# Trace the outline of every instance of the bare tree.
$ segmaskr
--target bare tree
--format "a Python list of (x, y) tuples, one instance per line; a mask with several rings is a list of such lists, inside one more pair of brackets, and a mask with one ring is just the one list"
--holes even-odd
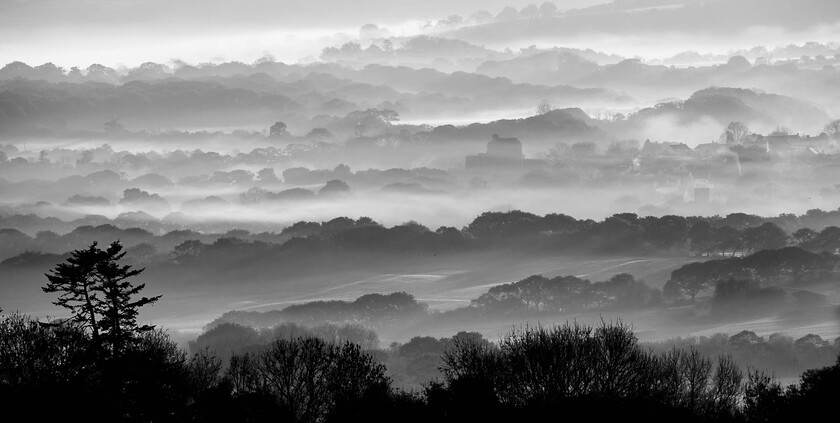
[(383, 365), (376, 363), (372, 356), (362, 351), (358, 345), (350, 343), (339, 345), (328, 343), (321, 339), (312, 337), (288, 340), (282, 339), (275, 340), (261, 356), (258, 371), (262, 381), (258, 383), (292, 414), (297, 421), (306, 422), (323, 421), (325, 417), (342, 404), (360, 397), (377, 388), (387, 389), (391, 381), (385, 376), (385, 369)]
[(721, 135), (720, 138), (721, 142), (727, 144), (738, 144), (743, 142), (749, 135), (749, 128), (743, 123), (736, 121), (729, 124)]
[(716, 413), (730, 416), (736, 412), (738, 405), (738, 401), (742, 397), (744, 374), (737, 364), (731, 356), (719, 356), (715, 372), (712, 381), (713, 388), (712, 393)]

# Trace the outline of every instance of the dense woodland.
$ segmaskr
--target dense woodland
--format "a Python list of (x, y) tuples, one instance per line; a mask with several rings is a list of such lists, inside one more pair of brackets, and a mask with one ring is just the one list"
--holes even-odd
[[(179, 349), (162, 331), (149, 331), (136, 335), (118, 354), (106, 353), (82, 327), (63, 324), (49, 325), (16, 314), (0, 320), (0, 393), (10, 406), (37, 419), (58, 418), (71, 409), (96, 397), (96, 404), (85, 411), (88, 421), (331, 421), (389, 421), (395, 418), (412, 421), (461, 421), (466, 418), (496, 421), (561, 412), (568, 416), (586, 416), (600, 420), (621, 416), (670, 421), (674, 418), (691, 421), (788, 421), (792, 418), (817, 418), (833, 412), (833, 401), (840, 382), (840, 363), (802, 373), (799, 383), (785, 388), (758, 370), (742, 371), (730, 356), (707, 357), (694, 347), (655, 353), (641, 346), (627, 326), (608, 324), (594, 328), (575, 325), (517, 330), (495, 344), (463, 333), (447, 341), (439, 358), (441, 377), (419, 391), (407, 392), (394, 388), (385, 366), (357, 344), (325, 341), (305, 334), (272, 340), (256, 352), (235, 353), (225, 360), (205, 349), (191, 355)], [(396, 348), (403, 355), (420, 341)], [(40, 406), (49, 397), (50, 407)]]
[[(538, 215), (520, 211), (483, 213), (463, 228), (441, 227), (433, 230), (413, 221), (387, 228), (367, 217), (355, 219), (341, 217), (325, 222), (297, 222), (277, 232), (254, 233), (239, 229), (205, 233), (188, 229), (176, 229), (178, 224), (155, 221), (110, 220), (102, 216), (91, 216), (71, 222), (31, 215), (13, 215), (0, 217), (0, 236), (4, 241), (0, 256), (5, 260), (26, 252), (60, 254), (96, 241), (104, 242), (117, 239), (137, 254), (129, 254), (129, 259), (179, 262), (187, 259), (202, 260), (202, 254), (224, 251), (225, 256), (235, 256), (246, 250), (279, 255), (301, 253), (316, 248), (320, 251), (385, 251), (427, 254), (495, 249), (506, 250), (526, 250), (531, 253), (549, 252), (622, 254), (632, 250), (636, 254), (688, 254), (710, 257), (740, 256), (762, 250), (794, 246), (813, 252), (835, 252), (840, 246), (840, 211), (812, 210), (802, 215), (788, 214), (770, 218), (736, 212), (725, 216), (640, 216), (634, 213), (616, 214), (603, 220), (579, 219), (563, 214)], [(26, 263), (25, 255), (8, 262)]]

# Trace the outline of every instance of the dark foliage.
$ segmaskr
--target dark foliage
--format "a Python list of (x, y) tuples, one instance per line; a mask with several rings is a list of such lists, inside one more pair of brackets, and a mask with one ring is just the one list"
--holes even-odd
[(236, 355), (223, 362), (204, 349), (188, 357), (161, 331), (145, 332), (117, 358), (93, 347), (90, 332), (71, 324), (44, 324), (19, 315), (0, 318), (0, 393), (7, 405), (4, 413), (23, 414), (34, 420), (61, 419), (84, 404), (86, 421), (392, 421), (460, 421), (478, 418), (484, 421), (504, 421), (548, 415), (581, 416), (600, 421), (616, 418), (644, 418), (649, 421), (789, 421), (794, 418), (814, 418), (832, 410), (840, 378), (840, 364), (804, 372), (798, 385), (786, 388), (759, 372), (744, 373), (728, 355), (711, 360), (696, 349), (675, 349), (656, 354), (642, 348), (627, 326), (604, 324), (596, 328), (574, 325), (515, 331), (495, 345), (468, 333), (443, 341), (444, 347), (419, 338), (400, 347), (400, 354), (441, 354), (442, 381), (429, 383), (421, 394), (410, 394), (392, 388), (384, 366), (353, 343), (329, 343), (317, 338), (276, 339), (260, 353)]
[(795, 339), (782, 333), (778, 333), (763, 337), (751, 331), (742, 331), (731, 336), (721, 333), (706, 337), (689, 337), (644, 344), (654, 352), (665, 352), (675, 348), (680, 349), (694, 348), (706, 357), (716, 357), (722, 355), (731, 355), (745, 371), (749, 368), (771, 369), (777, 377), (789, 378), (794, 377), (811, 367), (831, 365), (840, 354), (840, 338), (833, 340), (824, 339), (817, 335), (811, 334)]
[(94, 342), (108, 349), (115, 357), (119, 356), (126, 347), (137, 340), (138, 335), (152, 330), (153, 326), (136, 324), (140, 307), (155, 303), (161, 296), (134, 298), (145, 288), (145, 284), (134, 285), (129, 279), (140, 274), (145, 269), (134, 269), (129, 265), (121, 265), (117, 263), (127, 254), (122, 251), (122, 246), (117, 240), (104, 250), (99, 249), (95, 241), (87, 249), (73, 251), (67, 262), (58, 264), (47, 276), (49, 282), (42, 290), (47, 293), (59, 293), (58, 300), (53, 304), (68, 309), (72, 314), (72, 321), (89, 331)]
[[(697, 295), (714, 287), (720, 282), (721, 295), (719, 299), (733, 298), (733, 294), (725, 292), (730, 288), (744, 290), (746, 287), (736, 288), (737, 283), (730, 280), (740, 280), (753, 285), (749, 290), (758, 295), (762, 288), (803, 285), (829, 281), (836, 273), (840, 257), (827, 252), (817, 253), (810, 252), (797, 247), (787, 247), (776, 250), (763, 250), (749, 256), (712, 260), (687, 264), (672, 272), (671, 277), (663, 289), (665, 296), (671, 299), (686, 297), (694, 300)], [(761, 291), (765, 294), (772, 294), (772, 291)]]
[(648, 286), (642, 281), (638, 281), (630, 274), (619, 274), (604, 282), (592, 282), (572, 276), (558, 277), (551, 279), (540, 276), (533, 276), (513, 284), (504, 284), (493, 287), (472, 302), (471, 307), (482, 313), (493, 314), (560, 313), (573, 311), (596, 310), (637, 309), (657, 304), (660, 298), (660, 292)]
[(309, 337), (318, 338), (328, 343), (341, 344), (348, 342), (358, 345), (366, 351), (375, 350), (379, 345), (379, 338), (375, 332), (360, 325), (343, 325), (323, 324), (313, 327), (309, 327), (293, 323), (284, 323), (271, 327), (265, 327), (258, 329), (240, 324), (224, 322), (218, 323), (213, 324), (195, 340), (190, 342), (190, 350), (194, 353), (209, 350), (220, 358), (227, 359), (234, 355), (241, 355), (247, 353), (258, 353), (264, 351), (270, 344), (279, 339), (290, 340)]
[(239, 311), (233, 311), (225, 313), (207, 326), (212, 327), (225, 322), (260, 328), (271, 328), (286, 322), (292, 322), (308, 325), (319, 325), (324, 323), (341, 322), (370, 327), (379, 328), (397, 324), (405, 324), (419, 318), (428, 317), (427, 304), (418, 302), (412, 295), (403, 292), (398, 292), (389, 294), (369, 294), (363, 295), (352, 301), (333, 300), (329, 301), (316, 301), (290, 306), (278, 311), (259, 312)]
[[(412, 222), (388, 228), (364, 216), (355, 220), (343, 217), (324, 222), (298, 222), (278, 232), (254, 233), (242, 230), (201, 234), (193, 231), (173, 230), (177, 225), (151, 217), (147, 220), (110, 221), (103, 217), (91, 216), (71, 222), (28, 216), (0, 216), (0, 235), (0, 258), (14, 258), (3, 264), (24, 264), (26, 251), (56, 253), (87, 247), (93, 242), (120, 239), (128, 248), (141, 244), (151, 245), (161, 254), (151, 255), (157, 261), (179, 263), (196, 262), (207, 266), (220, 265), (250, 254), (290, 263), (310, 255), (315, 247), (323, 254), (339, 254), (350, 251), (395, 254), (406, 253), (432, 255), (444, 252), (469, 252), (479, 250), (517, 250), (540, 254), (563, 252), (577, 254), (691, 254), (715, 258), (738, 257), (765, 250), (782, 250), (789, 245), (795, 245), (810, 253), (834, 252), (840, 248), (840, 229), (827, 224), (840, 222), (840, 212), (813, 210), (802, 216), (787, 215), (771, 218), (735, 213), (723, 217), (641, 216), (631, 213), (616, 214), (601, 221), (581, 220), (562, 214), (538, 215), (516, 210), (508, 212), (484, 212), (464, 228), (443, 227), (433, 230)], [(257, 187), (243, 194), (245, 202), (286, 198), (298, 200), (315, 196), (314, 192), (299, 188), (275, 193)], [(328, 182), (337, 171), (313, 182)], [(82, 184), (92, 178), (93, 174), (73, 183)], [(36, 230), (41, 230), (35, 238), (25, 234)], [(287, 178), (298, 177), (290, 168)], [(802, 228), (822, 228), (818, 232)]]

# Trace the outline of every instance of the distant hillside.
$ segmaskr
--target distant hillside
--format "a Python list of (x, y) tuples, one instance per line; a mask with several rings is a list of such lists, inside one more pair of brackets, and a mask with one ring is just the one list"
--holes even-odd
[(831, 119), (822, 109), (801, 100), (781, 95), (763, 93), (747, 89), (729, 88), (708, 88), (695, 93), (685, 101), (659, 105), (652, 108), (643, 109), (635, 115), (634, 119), (642, 121), (659, 117), (672, 117), (685, 124), (699, 121), (704, 118), (711, 118), (723, 126), (735, 120), (765, 128), (772, 128), (782, 126), (796, 128), (820, 128)]
[(515, 136), (523, 140), (563, 141), (567, 143), (584, 142), (606, 143), (613, 140), (612, 136), (595, 126), (593, 120), (579, 108), (556, 110), (522, 119), (509, 119), (499, 120), (487, 123), (476, 123), (465, 126), (444, 125), (434, 128), (429, 135), (430, 139), (438, 141), (453, 140), (487, 141), (495, 134), (502, 136)]

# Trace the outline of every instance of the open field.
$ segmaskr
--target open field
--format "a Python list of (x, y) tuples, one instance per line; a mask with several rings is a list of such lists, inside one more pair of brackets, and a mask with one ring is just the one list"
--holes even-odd
[[(178, 340), (185, 341), (195, 337), (205, 325), (226, 311), (235, 310), (263, 311), (281, 309), (288, 305), (319, 300), (351, 300), (365, 294), (403, 291), (413, 294), (418, 300), (428, 304), (431, 311), (444, 311), (465, 306), (493, 286), (517, 281), (536, 274), (548, 276), (573, 275), (594, 281), (605, 280), (618, 273), (629, 273), (660, 290), (673, 270), (696, 259), (691, 257), (575, 257), (568, 256), (523, 258), (492, 254), (452, 257), (438, 257), (419, 259), (384, 267), (378, 266), (342, 271), (317, 272), (292, 278), (263, 274), (255, 278), (222, 284), (210, 283), (202, 286), (200, 281), (170, 281), (152, 278), (154, 268), (144, 278), (150, 292), (164, 292), (161, 302), (143, 312), (142, 318), (168, 329)], [(658, 311), (637, 311), (610, 315), (592, 314), (565, 315), (550, 319), (487, 321), (473, 324), (469, 327), (451, 327), (447, 325), (417, 328), (417, 333), (405, 333), (399, 336), (383, 332), (381, 342), (404, 341), (415, 335), (449, 336), (460, 330), (480, 331), (493, 340), (516, 325), (561, 323), (570, 320), (596, 324), (602, 318), (609, 320), (621, 319), (634, 325), (641, 339), (654, 340), (693, 335), (708, 335), (719, 332), (734, 333), (744, 330), (751, 330), (762, 335), (783, 331), (793, 336), (815, 333), (830, 338), (840, 336), (840, 315), (797, 319), (767, 318), (738, 322), (690, 324), (673, 322), (673, 317)], [(5, 283), (0, 286), (0, 296), (4, 303), (17, 305), (19, 311), (39, 316), (58, 315), (61, 311), (50, 304), (52, 298), (40, 291), (46, 269), (38, 269), (19, 276), (27, 283)], [(830, 299), (836, 303), (835, 291)], [(220, 280), (225, 280), (225, 275), (218, 275)]]
[[(526, 258), (494, 255), (425, 259), (386, 268), (357, 269), (348, 271), (317, 273), (289, 279), (278, 275), (261, 275), (257, 278), (226, 283), (201, 285), (200, 281), (173, 281), (152, 279), (152, 268), (142, 277), (150, 292), (164, 292), (164, 296), (160, 302), (144, 311), (143, 317), (174, 332), (196, 333), (206, 324), (226, 311), (235, 310), (250, 310), (263, 311), (282, 308), (288, 305), (309, 301), (334, 299), (351, 300), (365, 294), (405, 291), (412, 294), (420, 301), (427, 303), (432, 310), (448, 310), (466, 305), (494, 285), (514, 282), (536, 274), (549, 276), (574, 275), (592, 280), (604, 280), (618, 273), (630, 273), (651, 285), (660, 288), (664, 285), (671, 271), (685, 263), (692, 261), (691, 257), (624, 257), (584, 258), (567, 256)], [(41, 275), (49, 269), (28, 269), (25, 274), (11, 275), (5, 272), (3, 278), (21, 278), (17, 281), (0, 284), (0, 298), (8, 299), (4, 303), (13, 304), (22, 312), (41, 316), (57, 314), (61, 311), (50, 304), (52, 297), (39, 291), (46, 279)]]
[[(573, 275), (595, 281), (605, 280), (618, 273), (629, 273), (653, 287), (662, 288), (673, 270), (698, 258), (657, 256), (587, 257), (560, 256), (548, 257), (526, 257), (494, 253), (437, 257), (412, 258), (398, 263), (361, 265), (345, 270), (313, 269), (305, 274), (293, 276), (261, 273), (247, 280), (234, 273), (213, 275), (213, 280), (205, 283), (197, 276), (189, 280), (170, 280), (151, 267), (142, 277), (150, 293), (165, 293), (161, 301), (143, 311), (141, 318), (168, 329), (174, 337), (184, 342), (197, 336), (205, 325), (225, 312), (233, 310), (267, 311), (281, 309), (289, 305), (318, 300), (351, 300), (366, 294), (405, 291), (427, 304), (432, 311), (445, 311), (463, 307), (495, 285), (514, 282), (536, 274), (548, 276)], [(467, 327), (443, 325), (416, 328), (417, 333), (402, 333), (398, 335), (385, 331), (380, 335), (383, 343), (406, 340), (415, 335), (449, 336), (461, 330), (479, 331), (493, 340), (513, 327), (528, 324), (550, 324), (574, 320), (596, 324), (602, 318), (610, 320), (621, 319), (632, 324), (642, 340), (658, 340), (683, 336), (701, 336), (720, 332), (735, 333), (748, 329), (762, 335), (783, 331), (794, 337), (812, 333), (831, 338), (840, 336), (840, 314), (794, 319), (767, 318), (725, 323), (688, 323), (657, 311), (636, 311), (608, 315), (594, 314), (564, 315), (549, 319), (484, 321)], [(16, 310), (38, 316), (60, 316), (61, 310), (51, 305), (52, 297), (39, 290), (46, 280), (43, 274), (48, 268), (13, 273), (1, 272), (0, 278), (15, 279), (0, 284), (0, 305), (8, 311)], [(829, 294), (830, 303), (837, 303), (837, 290), (826, 284), (820, 291)]]

